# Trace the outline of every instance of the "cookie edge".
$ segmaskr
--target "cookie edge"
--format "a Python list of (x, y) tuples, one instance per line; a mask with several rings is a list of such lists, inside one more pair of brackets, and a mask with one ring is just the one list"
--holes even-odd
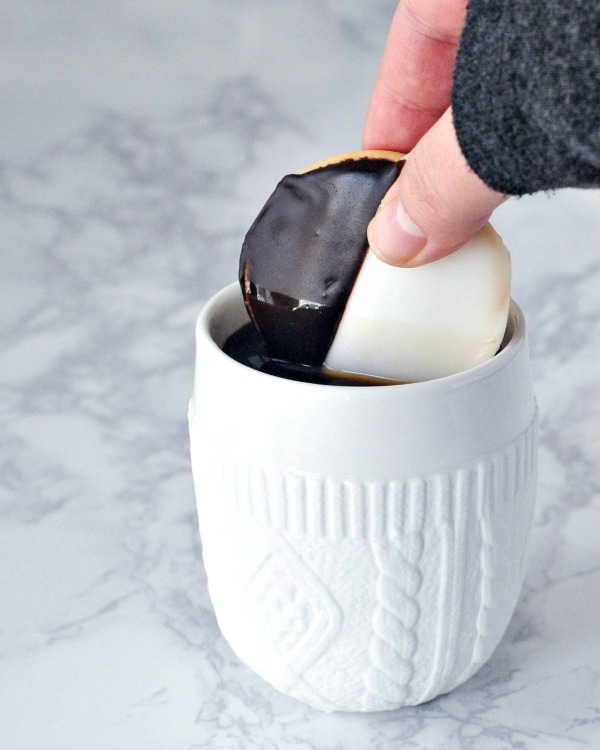
[(303, 174), (329, 166), (347, 161), (359, 161), (364, 159), (381, 160), (387, 160), (391, 162), (397, 162), (406, 158), (406, 154), (404, 153), (387, 150), (376, 150), (363, 150), (339, 154), (317, 162), (297, 172), (296, 174)]

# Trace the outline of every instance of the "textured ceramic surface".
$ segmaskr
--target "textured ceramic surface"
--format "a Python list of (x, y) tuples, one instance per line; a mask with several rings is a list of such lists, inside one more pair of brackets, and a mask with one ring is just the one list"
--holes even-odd
[(531, 387), (524, 321), (514, 305), (510, 317), (511, 339), (495, 360), (456, 376), (418, 384), (361, 389), (320, 386), (277, 379), (242, 366), (223, 355), (218, 346), (246, 318), (238, 284), (233, 284), (208, 303), (197, 324), (196, 379), (190, 413), (191, 446), (204, 558), (210, 592), (221, 630), (241, 659), (279, 690), (323, 710), (376, 711), (423, 703), (461, 684), (487, 660), (505, 631), (520, 591), (536, 481), (536, 409)]
[(194, 368), (193, 326), (204, 301), (235, 278), (243, 236), (280, 177), (330, 154), (358, 149), (366, 106), (395, 2), (387, 0), (243, 0), (178, 2), (6, 0), (0, 4), (0, 102), (0, 290), (0, 416), (0, 747), (12, 750), (472, 750), (577, 750), (600, 747), (600, 495), (600, 359), (597, 352), (600, 333), (600, 191), (570, 190), (509, 201), (495, 212), (493, 223), (512, 253), (514, 295), (525, 312), (539, 417), (539, 483), (522, 593), (504, 637), (484, 667), (455, 690), (424, 705), (378, 714), (324, 714), (278, 692), (242, 664), (221, 635), (207, 591), (190, 465), (186, 414)]

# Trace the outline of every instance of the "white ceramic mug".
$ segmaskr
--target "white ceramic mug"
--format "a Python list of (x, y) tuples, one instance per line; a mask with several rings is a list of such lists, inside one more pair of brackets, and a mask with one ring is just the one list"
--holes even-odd
[(210, 594), (222, 633), (240, 658), (277, 689), (322, 710), (375, 711), (422, 703), (464, 682), (488, 659), (505, 631), (520, 591), (536, 481), (536, 415), (523, 316), (513, 303), (504, 347), (491, 361), (457, 375), (415, 384), (372, 387), (331, 386), (290, 381), (255, 371), (230, 359), (221, 349), (227, 337), (248, 320), (238, 284), (232, 284), (210, 300), (197, 320), (195, 386), (190, 408), (192, 458), (203, 550)]

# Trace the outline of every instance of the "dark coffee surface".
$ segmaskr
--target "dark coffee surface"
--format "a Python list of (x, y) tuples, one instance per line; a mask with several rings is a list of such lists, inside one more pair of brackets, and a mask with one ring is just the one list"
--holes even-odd
[(348, 160), (299, 174), (289, 175), (282, 179), (246, 235), (240, 258), (240, 282), (250, 316), (266, 340), (271, 353), (275, 358), (307, 365), (321, 365), (329, 349), (368, 246), (366, 230), (381, 200), (398, 176), (404, 162), (367, 158), (358, 160)]
[(332, 373), (324, 370), (319, 366), (311, 366), (278, 360), (271, 356), (264, 340), (253, 324), (248, 323), (228, 337), (223, 348), (224, 353), (240, 363), (251, 368), (277, 377), (304, 382), (331, 385), (358, 386), (369, 386), (398, 385), (396, 381), (357, 375), (346, 375), (342, 373)]

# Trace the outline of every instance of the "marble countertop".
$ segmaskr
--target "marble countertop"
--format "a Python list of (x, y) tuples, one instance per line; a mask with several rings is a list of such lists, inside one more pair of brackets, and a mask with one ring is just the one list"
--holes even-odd
[(421, 707), (371, 715), (321, 714), (277, 693), (240, 663), (219, 633), (206, 589), (189, 462), (186, 411), (191, 391), (195, 317), (208, 296), (235, 278), (242, 236), (280, 176), (328, 155), (358, 148), (364, 112), (395, 3), (332, 0), (144, 2), (8, 0), (0, 5), (0, 291), (0, 408), (2, 416), (0, 498), (0, 747), (12, 750), (251, 750), (356, 750), (405, 747), (417, 750), (572, 750), (600, 745), (600, 462), (598, 333), (600, 322), (600, 193), (575, 190), (511, 201), (497, 212), (495, 223), (513, 254), (514, 292), (528, 319), (535, 385), (541, 411), (539, 491), (523, 592), (508, 631), (489, 663), (476, 676), (450, 694)]

